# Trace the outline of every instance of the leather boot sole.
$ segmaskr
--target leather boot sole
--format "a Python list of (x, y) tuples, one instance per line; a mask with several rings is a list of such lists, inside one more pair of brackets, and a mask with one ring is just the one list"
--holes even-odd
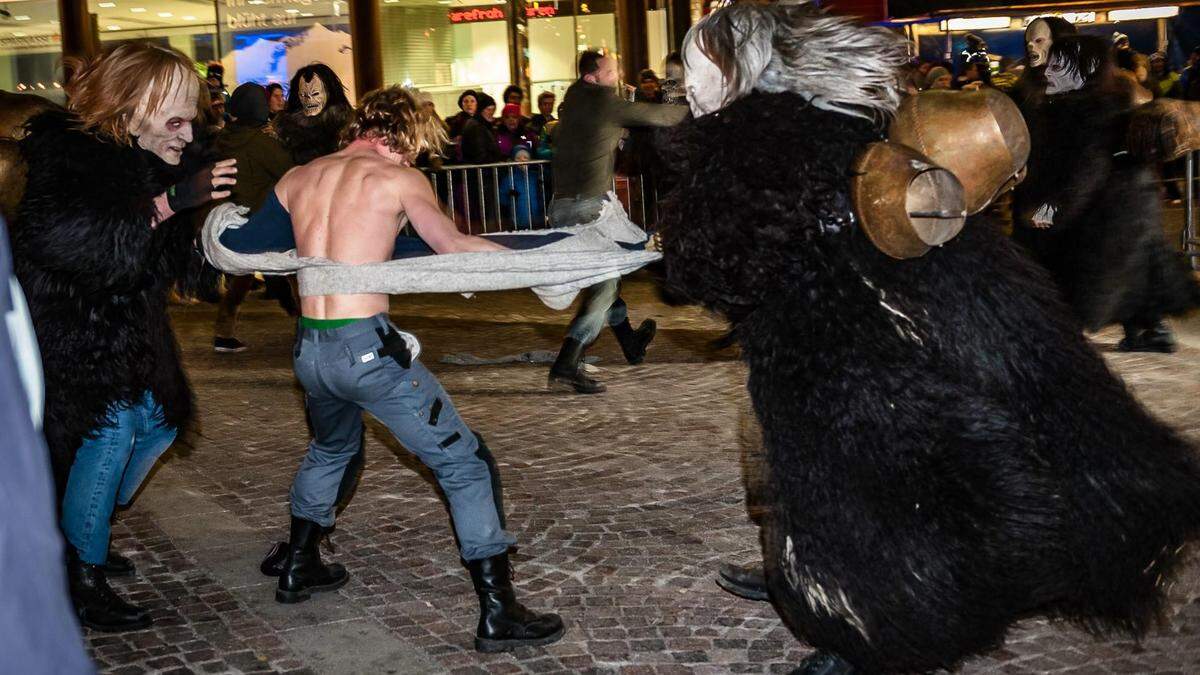
[(121, 624), (100, 624), (89, 620), (84, 616), (80, 615), (79, 620), (81, 625), (98, 632), (113, 633), (127, 632), (146, 629), (153, 625), (153, 619), (147, 615), (143, 620)]
[(333, 583), (315, 586), (309, 586), (297, 591), (288, 591), (277, 588), (275, 595), (277, 602), (284, 604), (296, 604), (310, 599), (313, 593), (318, 593), (327, 592), (339, 589), (347, 583), (350, 576), (348, 572), (343, 577)]
[(716, 582), (718, 586), (730, 593), (741, 598), (756, 601), (766, 601), (770, 600), (768, 592), (759, 587), (740, 584), (740, 583), (723, 575), (718, 574), (716, 578)]
[[(642, 341), (640, 353), (636, 354), (631, 358), (628, 353), (623, 353), (629, 365), (639, 365), (644, 362), (648, 347), (656, 335), (657, 328), (656, 323), (650, 320), (645, 320), (635, 333), (635, 337)], [(644, 333), (640, 332), (644, 329)]]
[(581, 386), (575, 383), (573, 379), (569, 376), (559, 376), (552, 373), (548, 379), (547, 389), (562, 391), (569, 391), (573, 393), (584, 394), (597, 394), (605, 392), (607, 388), (604, 384), (597, 382), (592, 386)]
[(548, 645), (560, 640), (565, 632), (565, 625), (554, 633), (541, 638), (527, 639), (492, 639), (475, 637), (475, 649), (482, 653), (494, 653), (507, 652), (522, 647), (532, 647)]

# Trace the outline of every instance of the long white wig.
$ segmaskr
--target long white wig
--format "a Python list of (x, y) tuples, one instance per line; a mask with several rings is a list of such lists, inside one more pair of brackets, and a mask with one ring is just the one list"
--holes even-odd
[(893, 116), (901, 100), (900, 70), (910, 59), (910, 46), (904, 38), (882, 27), (865, 27), (848, 18), (827, 15), (807, 0), (788, 0), (766, 3), (755, 0), (742, 0), (718, 9), (694, 25), (685, 38), (685, 47), (692, 42), (723, 72), (726, 88), (725, 105), (755, 89), (772, 93), (791, 91), (806, 97), (815, 107), (870, 119), (885, 120)]

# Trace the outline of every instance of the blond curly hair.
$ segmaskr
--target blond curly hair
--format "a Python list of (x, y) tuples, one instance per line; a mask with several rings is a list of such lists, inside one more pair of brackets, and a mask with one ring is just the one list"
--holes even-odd
[(447, 133), (428, 107), (419, 103), (413, 91), (402, 86), (391, 86), (370, 92), (361, 99), (350, 123), (344, 130), (342, 136), (343, 147), (358, 139), (382, 139), (392, 151), (402, 155), (419, 154), (427, 150), (438, 153), (448, 140)]

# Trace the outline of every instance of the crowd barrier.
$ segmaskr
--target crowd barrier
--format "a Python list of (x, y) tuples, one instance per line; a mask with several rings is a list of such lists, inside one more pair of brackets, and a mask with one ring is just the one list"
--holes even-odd
[[(449, 165), (436, 169), (424, 169), (446, 213), (463, 232), (474, 234), (548, 228), (553, 185), (553, 176), (548, 159), (527, 162), (461, 165)], [(643, 176), (616, 175), (612, 188), (633, 222), (652, 232), (659, 224), (658, 195), (653, 181)], [(1193, 269), (1200, 269), (1200, 231), (1197, 224), (1198, 197), (1197, 172), (1200, 165), (1200, 150), (1186, 155), (1184, 165), (1184, 223), (1180, 242), (1181, 250), (1190, 258)]]
[[(548, 159), (535, 161), (487, 164), (448, 165), (435, 169), (424, 169), (446, 213), (464, 233), (475, 234), (548, 228), (553, 187), (553, 176)], [(657, 193), (650, 181), (641, 176), (618, 176), (614, 178), (612, 189), (633, 222), (648, 230), (653, 230), (658, 222)]]

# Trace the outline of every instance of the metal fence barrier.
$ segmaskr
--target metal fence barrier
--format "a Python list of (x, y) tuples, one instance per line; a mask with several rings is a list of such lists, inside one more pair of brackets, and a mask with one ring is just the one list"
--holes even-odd
[[(465, 165), (448, 165), (439, 169), (424, 169), (446, 213), (462, 231), (472, 234), (548, 228), (553, 185), (553, 176), (548, 159), (535, 161)], [(614, 178), (612, 188), (631, 220), (648, 231), (653, 231), (659, 222), (658, 195), (654, 181), (644, 176), (618, 176)], [(1190, 258), (1193, 269), (1200, 269), (1200, 229), (1197, 224), (1198, 197), (1197, 168), (1200, 164), (1200, 150), (1186, 155), (1184, 165), (1184, 223), (1180, 242), (1182, 251)]]
[[(548, 159), (532, 161), (490, 164), (448, 165), (438, 169), (424, 169), (445, 212), (463, 232), (475, 234), (548, 228), (553, 187), (553, 176)], [(650, 181), (642, 176), (615, 176), (613, 183), (613, 191), (633, 222), (648, 230), (653, 230), (658, 221), (657, 192)]]

